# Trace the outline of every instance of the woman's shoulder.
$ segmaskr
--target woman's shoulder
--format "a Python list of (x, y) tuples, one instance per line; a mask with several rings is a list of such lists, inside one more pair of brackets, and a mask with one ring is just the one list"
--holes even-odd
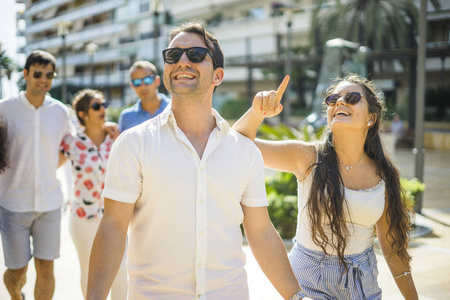
[(299, 181), (303, 181), (308, 177), (312, 170), (314, 165), (317, 161), (318, 147), (317, 143), (313, 142), (295, 141), (294, 145), (296, 149), (295, 154), (295, 158), (297, 163), (298, 169), (297, 167), (297, 172), (294, 173)]

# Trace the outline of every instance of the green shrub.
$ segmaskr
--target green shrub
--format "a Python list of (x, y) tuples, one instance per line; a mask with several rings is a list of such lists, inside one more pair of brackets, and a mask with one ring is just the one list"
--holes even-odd
[(249, 104), (248, 101), (241, 99), (231, 99), (233, 100), (229, 100), (223, 104), (219, 112), (222, 117), (229, 120), (236, 120), (240, 118), (249, 108)]
[(118, 123), (118, 121), (120, 114), (123, 109), (128, 108), (126, 107), (111, 107), (111, 106), (107, 108), (107, 117), (108, 121), (109, 121), (113, 122)]
[(269, 214), (274, 226), (282, 238), (286, 239), (290, 239), (295, 236), (297, 220), (298, 209), (297, 202), (297, 196), (291, 195), (276, 194), (276, 191), (268, 194), (269, 207), (268, 208)]
[(269, 206), (268, 209), (270, 217), (275, 227), (282, 238), (293, 238), (295, 234), (298, 209), (297, 202), (297, 182), (296, 178), (292, 173), (278, 172), (272, 177), (266, 179), (266, 187)]
[(409, 198), (411, 206), (415, 206), (415, 199), (418, 193), (425, 191), (426, 185), (416, 178), (409, 179), (403, 178), (401, 178), (400, 181), (401, 185), (405, 191), (408, 198)]

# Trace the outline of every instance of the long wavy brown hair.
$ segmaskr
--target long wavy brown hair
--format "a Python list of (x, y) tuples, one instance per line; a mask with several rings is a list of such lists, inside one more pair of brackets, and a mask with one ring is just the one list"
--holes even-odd
[(0, 120), (0, 175), (8, 166), (8, 154), (7, 129), (6, 124), (2, 122), (1, 118)]
[[(346, 217), (348, 209), (345, 197), (343, 180), (339, 171), (336, 152), (333, 143), (333, 133), (328, 130), (323, 141), (318, 144), (318, 159), (312, 170), (313, 181), (307, 204), (312, 230), (312, 238), (315, 244), (321, 247), (324, 253), (328, 254), (326, 248), (328, 244), (336, 251), (343, 270), (348, 270), (344, 258), (344, 250), (346, 249), (349, 232), (346, 222)], [(375, 162), (377, 168), (376, 172), (385, 182), (388, 204), (386, 212), (386, 216), (389, 227), (387, 234), (392, 247), (391, 256), (397, 254), (403, 262), (409, 266), (411, 258), (407, 251), (409, 240), (411, 209), (407, 202), (406, 194), (401, 186), (399, 171), (385, 153), (379, 134), (380, 125), (384, 109), (384, 97), (382, 92), (370, 81), (356, 74), (348, 74), (344, 77), (335, 79), (327, 90), (327, 95), (331, 94), (341, 82), (349, 82), (357, 84), (362, 87), (369, 106), (369, 113), (376, 115), (375, 123), (368, 131), (364, 146), (365, 153)], [(332, 234), (331, 239), (327, 236), (323, 228), (323, 224), (329, 224)]]

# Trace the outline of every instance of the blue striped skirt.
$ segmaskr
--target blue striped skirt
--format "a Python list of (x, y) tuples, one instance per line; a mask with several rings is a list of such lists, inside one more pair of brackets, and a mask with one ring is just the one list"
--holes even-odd
[(294, 272), (305, 294), (309, 297), (316, 300), (324, 299), (329, 300), (370, 300), (381, 299), (382, 292), (378, 285), (377, 279), (378, 273), (376, 258), (373, 247), (367, 248), (364, 252), (345, 256), (345, 260), (348, 267), (348, 271), (342, 273), (343, 269), (339, 264), (338, 256), (325, 255), (320, 251), (316, 251), (308, 249), (295, 242), (294, 246), (289, 254), (289, 259)]

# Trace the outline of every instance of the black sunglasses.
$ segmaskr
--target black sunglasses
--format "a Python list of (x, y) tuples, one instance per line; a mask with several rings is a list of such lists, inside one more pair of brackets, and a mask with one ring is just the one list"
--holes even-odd
[(139, 87), (143, 82), (145, 85), (149, 85), (153, 83), (155, 78), (155, 75), (150, 75), (152, 76), (148, 76), (143, 78), (133, 79), (131, 79), (131, 81), (134, 87)]
[(109, 105), (108, 102), (104, 101), (105, 102), (94, 102), (91, 106), (92, 109), (96, 111), (100, 110), (101, 106), (102, 106), (106, 109), (108, 106)]
[[(356, 92), (350, 92), (346, 94), (345, 93), (344, 99), (348, 104), (353, 105), (357, 104), (362, 98), (363, 97), (360, 93)], [(324, 100), (327, 106), (334, 106), (339, 98), (343, 95), (341, 94), (332, 94), (328, 96), (324, 99)]]
[[(35, 70), (33, 73), (33, 77), (37, 79), (41, 78), (41, 77), (43, 74), (43, 72), (39, 70)], [(57, 73), (55, 72), (48, 72), (45, 74), (47, 78), (51, 80), (55, 78), (57, 75)]]
[(176, 47), (178, 48), (169, 48), (162, 51), (164, 61), (169, 64), (173, 64), (178, 62), (181, 58), (185, 51), (189, 60), (193, 63), (201, 63), (205, 58), (208, 53), (211, 57), (215, 68), (217, 66), (211, 53), (209, 49), (202, 47), (192, 47), (184, 49)]

